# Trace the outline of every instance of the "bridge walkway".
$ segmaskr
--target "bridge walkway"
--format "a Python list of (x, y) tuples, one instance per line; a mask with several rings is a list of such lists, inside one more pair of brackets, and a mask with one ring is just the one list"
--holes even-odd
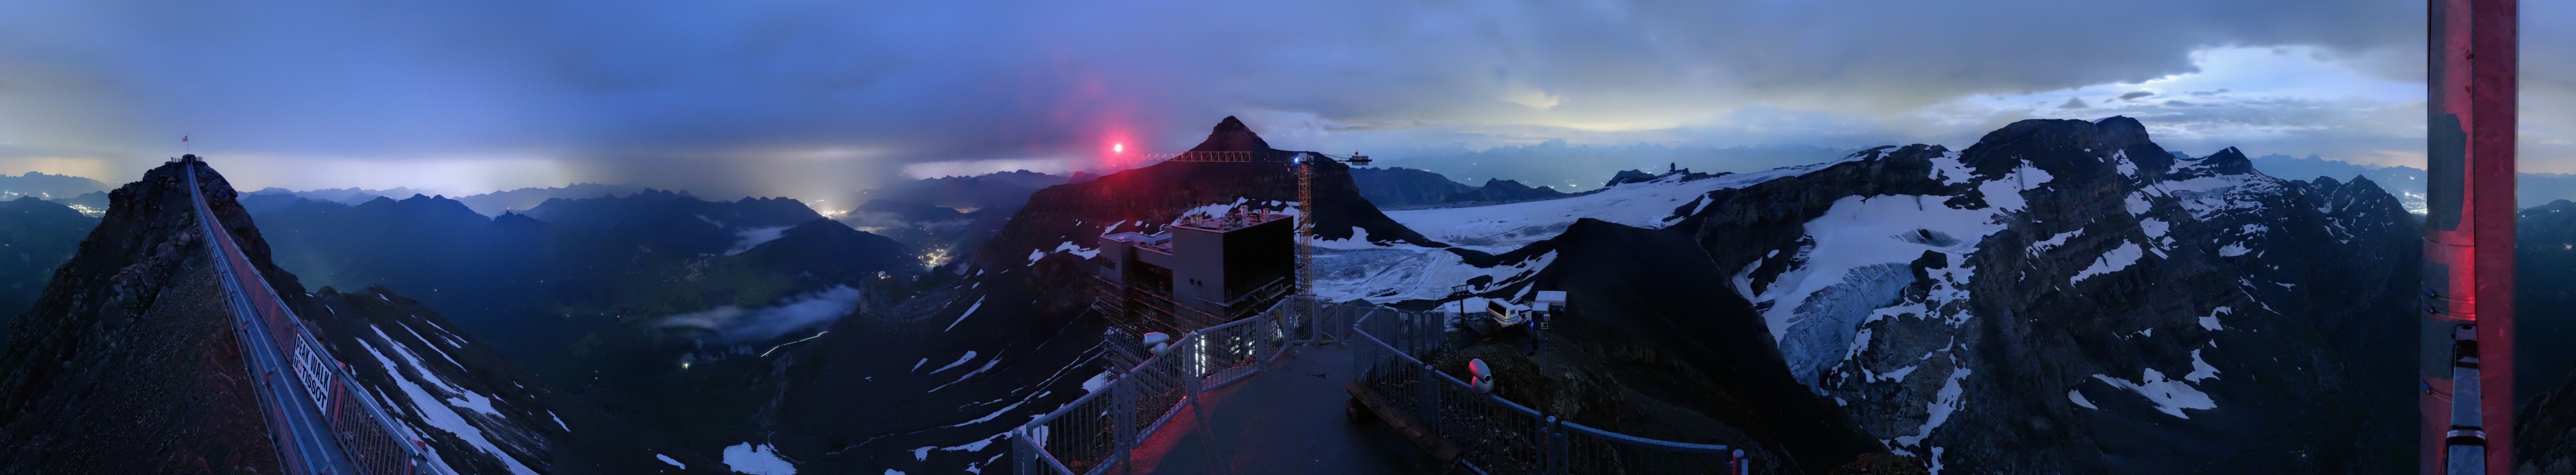
[(184, 175), (197, 225), (207, 239), (232, 318), (236, 343), (241, 347), (248, 373), (253, 379), (272, 438), (288, 475), (409, 475), (422, 472), (445, 473), (443, 465), (423, 466), (428, 456), (420, 442), (402, 434), (401, 425), (361, 389), (344, 365), (339, 364), (306, 329), (239, 247), (230, 231), (222, 226), (207, 201), (196, 175), (208, 171), (201, 162), (189, 161)]
[(196, 182), (196, 167), (192, 164), (186, 178), (194, 212), (215, 253), (216, 265), (234, 316), (239, 344), (246, 346), (245, 359), (256, 383), (277, 444), (291, 474), (354, 474), (357, 468), (345, 455), (338, 441), (330, 436), (329, 425), (317, 409), (301, 402), (313, 400), (298, 379), (284, 350), (277, 345), (280, 340), (294, 341), (280, 335), (289, 329), (274, 328), (276, 323), (284, 321), (266, 285), (233, 241), (231, 234), (218, 226)]

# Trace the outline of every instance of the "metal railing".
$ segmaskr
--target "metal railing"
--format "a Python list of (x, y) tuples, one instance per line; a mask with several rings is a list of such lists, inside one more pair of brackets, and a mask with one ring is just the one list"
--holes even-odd
[(1163, 352), (1121, 372), (1107, 385), (1011, 431), (1015, 474), (1092, 475), (1124, 462), (1134, 449), (1185, 410), (1200, 409), (1201, 394), (1251, 377), (1297, 340), (1289, 338), (1286, 323), (1296, 319), (1300, 298), (1288, 298), (1255, 316), (1191, 332), (1171, 342)]
[(1471, 472), (1487, 474), (1585, 474), (1750, 473), (1742, 451), (1719, 445), (1673, 442), (1626, 435), (1574, 423), (1477, 390), (1465, 382), (1441, 372), (1417, 357), (1448, 348), (1449, 314), (1383, 310), (1364, 313), (1351, 324), (1354, 357), (1362, 384), (1400, 412), (1414, 415), (1428, 430), (1464, 449), (1457, 462)]
[(265, 417), (288, 474), (381, 474), (404, 475), (426, 471), (446, 474), (444, 468), (428, 463), (422, 444), (396, 429), (401, 426), (362, 389), (344, 365), (331, 358), (267, 282), (255, 266), (251, 266), (229, 234), (218, 224), (197, 183), (195, 163), (185, 174), (193, 206), (211, 249), (217, 253), (212, 258), (233, 322), (237, 342), (256, 384)]
[(1016, 475), (1097, 475), (1126, 462), (1134, 449), (1186, 410), (1202, 409), (1199, 395), (1251, 377), (1289, 345), (1351, 343), (1363, 384), (1402, 411), (1416, 415), (1436, 434), (1469, 449), (1460, 456), (1461, 467), (1485, 474), (1577, 474), (1748, 473), (1740, 451), (1723, 445), (1681, 443), (1629, 436), (1563, 420), (1474, 389), (1465, 382), (1439, 371), (1415, 356), (1449, 347), (1448, 313), (1400, 311), (1383, 307), (1318, 303), (1305, 296), (1290, 296), (1254, 317), (1191, 332), (1173, 341), (1166, 350), (1119, 374), (1109, 385), (1011, 431)]

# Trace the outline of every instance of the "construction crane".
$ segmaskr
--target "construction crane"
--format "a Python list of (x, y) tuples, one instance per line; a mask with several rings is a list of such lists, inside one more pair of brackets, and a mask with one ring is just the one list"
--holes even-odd
[(1307, 301), (1310, 315), (1314, 315), (1313, 282), (1313, 223), (1315, 219), (1312, 190), (1313, 164), (1320, 162), (1339, 162), (1357, 166), (1366, 166), (1372, 162), (1371, 158), (1356, 152), (1346, 155), (1336, 155), (1307, 152), (1265, 151), (1191, 151), (1143, 154), (1147, 161), (1209, 163), (1247, 163), (1281, 161), (1283, 156), (1291, 173), (1298, 179), (1297, 208), (1300, 216), (1295, 220), (1296, 252), (1297, 294)]

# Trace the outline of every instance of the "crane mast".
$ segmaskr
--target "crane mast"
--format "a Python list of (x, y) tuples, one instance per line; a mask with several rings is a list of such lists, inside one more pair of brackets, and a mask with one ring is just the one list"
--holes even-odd
[(1301, 161), (1295, 167), (1298, 184), (1298, 206), (1299, 216), (1295, 219), (1297, 245), (1295, 271), (1299, 281), (1296, 290), (1297, 294), (1306, 300), (1310, 308), (1308, 314), (1312, 316), (1314, 271), (1313, 264), (1313, 211), (1312, 180), (1313, 176), (1311, 163)]

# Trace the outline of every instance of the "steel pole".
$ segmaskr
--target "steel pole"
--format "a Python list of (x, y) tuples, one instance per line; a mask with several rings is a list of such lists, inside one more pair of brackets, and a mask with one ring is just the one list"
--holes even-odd
[(2512, 474), (2513, 357), (2513, 284), (2517, 38), (2518, 4), (2517, 0), (2430, 0), (2428, 6), (2428, 209), (2424, 247), (2421, 338), (2422, 474)]

